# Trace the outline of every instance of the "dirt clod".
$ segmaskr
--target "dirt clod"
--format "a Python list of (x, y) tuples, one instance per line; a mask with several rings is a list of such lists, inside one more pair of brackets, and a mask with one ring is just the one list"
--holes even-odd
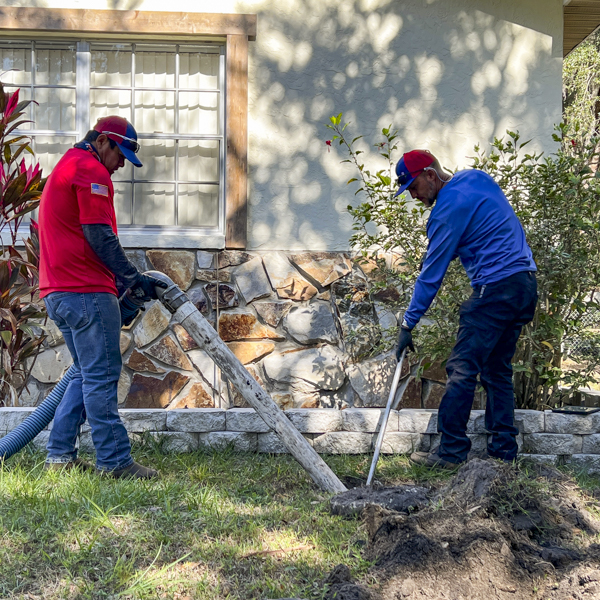
[(333, 497), (330, 502), (331, 514), (346, 516), (358, 515), (368, 506), (374, 505), (398, 512), (409, 513), (423, 508), (428, 505), (427, 489), (423, 487), (406, 485), (393, 488), (380, 489), (376, 490), (368, 488), (355, 488)]
[(324, 600), (375, 600), (376, 596), (369, 589), (364, 586), (355, 584), (351, 577), (350, 571), (346, 565), (337, 565), (325, 580), (326, 590)]
[(344, 584), (352, 581), (350, 570), (346, 565), (340, 564), (335, 567), (328, 576), (325, 580), (325, 584), (330, 585)]
[(479, 502), (480, 499), (490, 500), (490, 491), (495, 481), (510, 467), (499, 462), (483, 460), (475, 458), (462, 467), (448, 485), (441, 489), (435, 499), (442, 500), (447, 498), (451, 499), (456, 503), (465, 506)]

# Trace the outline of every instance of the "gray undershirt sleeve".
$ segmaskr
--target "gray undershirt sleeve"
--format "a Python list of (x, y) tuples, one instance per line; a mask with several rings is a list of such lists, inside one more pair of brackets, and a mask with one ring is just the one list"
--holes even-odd
[(113, 231), (110, 225), (102, 224), (84, 224), (82, 227), (84, 237), (98, 257), (115, 276), (121, 283), (123, 288), (131, 288), (137, 281), (139, 277), (139, 271), (128, 259), (121, 245), (117, 236)]

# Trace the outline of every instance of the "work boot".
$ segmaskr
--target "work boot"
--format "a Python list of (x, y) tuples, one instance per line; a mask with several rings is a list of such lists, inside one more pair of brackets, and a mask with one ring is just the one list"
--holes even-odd
[(146, 479), (151, 479), (158, 476), (158, 471), (141, 465), (135, 462), (130, 465), (123, 468), (110, 471), (100, 471), (101, 474), (114, 478)]
[(45, 462), (44, 467), (45, 470), (55, 471), (70, 470), (75, 468), (87, 472), (95, 470), (95, 467), (90, 463), (79, 458), (73, 460), (65, 463), (57, 462)]
[(416, 464), (433, 468), (440, 468), (448, 470), (452, 470), (456, 469), (464, 463), (457, 463), (449, 461), (441, 457), (437, 453), (415, 452), (410, 456), (410, 461)]

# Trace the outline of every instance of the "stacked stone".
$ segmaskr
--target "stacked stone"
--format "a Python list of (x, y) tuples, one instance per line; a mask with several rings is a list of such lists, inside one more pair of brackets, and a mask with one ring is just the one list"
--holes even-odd
[[(141, 409), (121, 409), (121, 416), (132, 437), (150, 437), (160, 441), (165, 450), (175, 452), (189, 452), (199, 448), (222, 449), (229, 446), (241, 452), (286, 453), (286, 448), (255, 411), (249, 408), (237, 408), (229, 409), (208, 408), (183, 410)], [(515, 420), (519, 430), (518, 440), (520, 455), (533, 461), (553, 464), (566, 463), (600, 474), (600, 412), (585, 416), (526, 410), (516, 410)], [(373, 450), (384, 412), (381, 408), (350, 408), (342, 411), (334, 409), (289, 409), (286, 416), (320, 454), (363, 454)], [(437, 411), (429, 409), (405, 409), (391, 412), (382, 445), (382, 452), (386, 454), (407, 454), (417, 450), (429, 451), (439, 444), (439, 435), (437, 431)], [(487, 441), (484, 410), (473, 410), (467, 427), (474, 451), (485, 452)], [(33, 408), (0, 408), (0, 437), (23, 421)], [(80, 437), (80, 448), (93, 450), (89, 428), (85, 427)], [(52, 424), (35, 439), (35, 446), (45, 447)]]
[[(250, 253), (241, 251), (134, 250), (126, 253), (141, 271), (156, 269), (165, 273), (183, 290), (253, 376), (271, 395), (282, 409), (315, 408), (381, 407), (386, 403), (396, 363), (391, 352), (368, 358), (380, 340), (381, 330), (395, 328), (398, 320), (388, 304), (399, 299), (398, 290), (389, 288), (370, 294), (369, 269), (353, 263), (345, 253), (315, 252), (288, 254), (281, 252)], [(124, 365), (119, 384), (119, 405), (123, 408), (229, 408), (246, 406), (241, 395), (223, 380), (214, 364), (159, 302), (153, 302), (120, 337)], [(50, 320), (45, 326), (48, 335), (44, 350), (35, 361), (27, 388), (20, 398), (20, 406), (35, 406), (45, 397), (71, 364), (70, 355), (58, 330)], [(438, 365), (432, 365), (419, 380), (411, 379), (399, 408), (437, 408), (443, 393), (446, 374)], [(409, 376), (408, 364), (404, 376)]]

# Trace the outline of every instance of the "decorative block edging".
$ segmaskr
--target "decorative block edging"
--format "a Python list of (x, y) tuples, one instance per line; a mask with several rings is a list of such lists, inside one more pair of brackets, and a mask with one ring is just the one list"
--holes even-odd
[[(121, 417), (132, 438), (150, 436), (162, 441), (164, 450), (174, 452), (188, 452), (200, 448), (223, 449), (231, 444), (236, 451), (248, 452), (286, 453), (287, 449), (252, 408), (239, 408), (230, 410), (216, 409), (121, 409)], [(515, 422), (520, 432), (517, 439), (521, 454), (539, 462), (553, 463), (565, 462), (600, 474), (600, 412), (585, 416), (526, 410), (516, 410)], [(331, 409), (291, 409), (284, 413), (319, 453), (344, 454), (358, 454), (372, 452), (384, 413), (382, 408), (353, 408), (342, 411)], [(404, 409), (391, 412), (382, 446), (382, 454), (406, 454), (416, 450), (429, 450), (439, 443), (437, 428), (437, 410), (417, 409)], [(485, 411), (473, 410), (466, 430), (476, 450), (483, 450), (486, 446)], [(34, 409), (23, 407), (11, 408), (0, 408), (0, 437), (19, 425)], [(85, 449), (93, 449), (89, 427), (85, 426), (80, 436), (80, 446)], [(44, 448), (48, 438), (50, 426), (33, 441), (36, 446)]]

